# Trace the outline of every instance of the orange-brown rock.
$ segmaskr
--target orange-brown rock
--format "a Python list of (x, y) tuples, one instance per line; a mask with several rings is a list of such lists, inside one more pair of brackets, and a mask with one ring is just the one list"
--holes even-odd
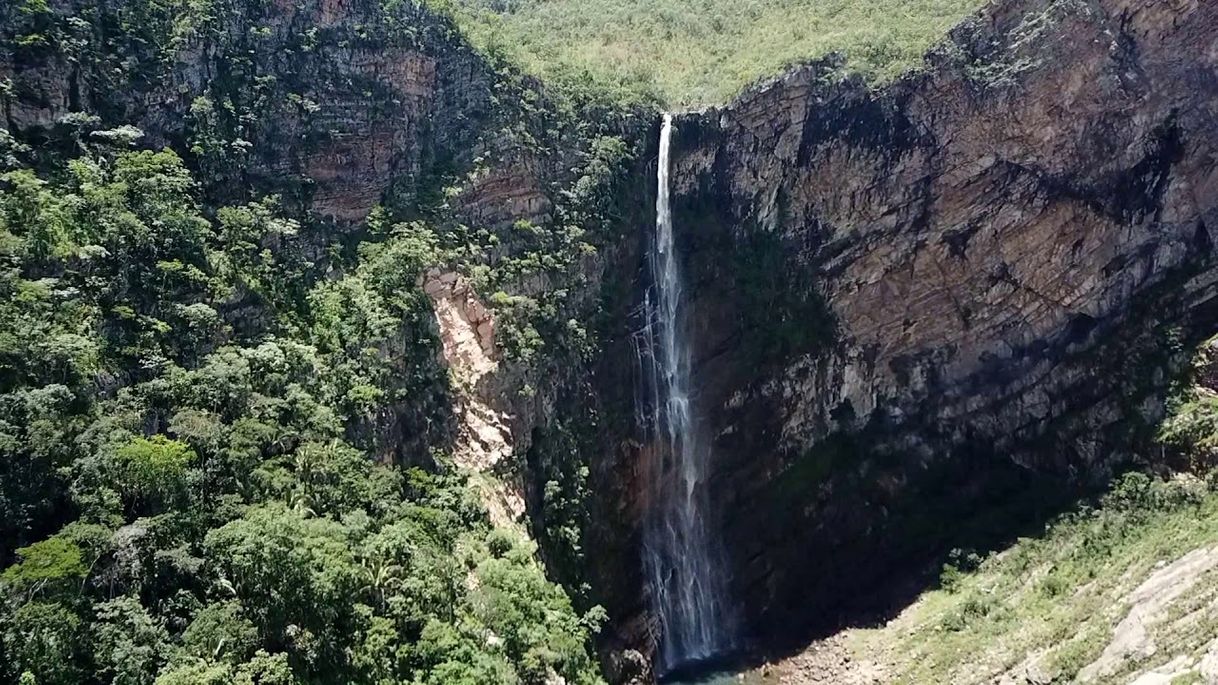
[[(93, 36), (71, 36), (80, 24), (61, 22), (62, 40), (75, 39), (115, 64), (84, 69), (58, 47), (0, 49), (0, 79), (9, 84), (0, 93), (5, 128), (26, 139), (65, 135), (55, 127), (71, 126), (74, 113), (104, 114), (105, 123), (135, 124), (147, 134), (143, 145), (174, 147), (200, 156), (218, 198), (237, 197), (249, 185), (294, 197), (318, 214), (347, 227), (359, 222), (379, 203), (409, 205), (428, 177), (469, 158), (490, 115), (493, 72), (448, 22), (419, 4), (401, 4), (390, 21), (378, 3), (367, 0), (305, 0), (229, 6), (210, 21), (190, 14), (179, 21), (198, 24), (178, 38), (165, 27), (147, 27), (162, 43), (163, 61), (124, 59), (128, 53), (142, 55), (148, 48), (140, 44), (90, 44)], [(86, 10), (89, 3), (67, 0), (56, 10), (64, 15)], [(12, 8), (0, 8), (0, 20), (6, 20)]]

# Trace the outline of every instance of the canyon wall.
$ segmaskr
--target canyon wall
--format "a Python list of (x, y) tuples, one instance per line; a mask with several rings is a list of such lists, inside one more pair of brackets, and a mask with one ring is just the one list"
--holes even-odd
[(928, 70), (876, 91), (843, 74), (833, 59), (800, 67), (747, 93), (731, 106), (683, 115), (674, 144), (676, 222), (690, 277), (702, 406), (715, 427), (716, 499), (735, 564), (735, 591), (758, 632), (779, 632), (812, 621), (834, 621), (843, 597), (874, 595), (896, 571), (927, 560), (946, 545), (966, 543), (971, 530), (1018, 507), (1051, 509), (1054, 487), (1102, 479), (1130, 457), (1161, 413), (1162, 396), (1188, 345), (1217, 327), (1212, 232), (1218, 219), (1218, 5), (1192, 0), (1015, 0), (989, 5), (928, 57)]
[(219, 200), (233, 200), (248, 188), (278, 193), (341, 223), (358, 222), (391, 191), (404, 204), (413, 202), (434, 176), (468, 165), (468, 154), (495, 113), (492, 103), (493, 69), (466, 44), (454, 25), (416, 3), (404, 3), (388, 19), (377, 4), (359, 0), (249, 3), (232, 0), (187, 7), (126, 3), (109, 5), (56, 0), (45, 13), (26, 11), (16, 2), (0, 8), (0, 22), (18, 34), (0, 55), (0, 82), (8, 83), (1, 97), (6, 128), (48, 155), (73, 137), (101, 126), (134, 125), (144, 133), (142, 146), (170, 146), (193, 158)]

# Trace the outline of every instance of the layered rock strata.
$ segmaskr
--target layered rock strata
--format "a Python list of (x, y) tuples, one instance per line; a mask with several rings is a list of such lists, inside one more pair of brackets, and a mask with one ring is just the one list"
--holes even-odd
[(962, 538), (969, 527), (1032, 491), (1035, 482), (1074, 483), (1101, 478), (1128, 457), (1161, 411), (1161, 397), (1183, 349), (1216, 327), (1212, 230), (1218, 219), (1218, 5), (1184, 0), (1014, 0), (990, 5), (929, 56), (927, 71), (876, 91), (842, 74), (832, 61), (797, 68), (726, 107), (683, 116), (674, 145), (674, 200), (693, 301), (701, 406), (718, 430), (714, 456), (723, 532), (735, 559), (735, 591), (757, 629), (763, 633), (810, 620), (835, 620), (841, 597), (873, 594), (887, 576)]

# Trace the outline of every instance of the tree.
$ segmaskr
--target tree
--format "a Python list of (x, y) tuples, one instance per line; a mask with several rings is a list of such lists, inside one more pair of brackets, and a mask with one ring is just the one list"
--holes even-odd
[(52, 596), (74, 592), (88, 571), (81, 548), (75, 543), (63, 537), (56, 536), (20, 549), (16, 552), (20, 561), (5, 570), (2, 577), (6, 589), (11, 593), (17, 593), (29, 600), (42, 596)]
[(117, 449), (114, 456), (114, 463), (119, 491), (124, 493), (137, 509), (143, 510), (166, 506), (184, 496), (188, 480), (189, 467), (196, 461), (196, 454), (186, 444), (170, 439), (162, 434), (150, 438), (136, 437)]
[(97, 673), (114, 685), (145, 685), (152, 682), (168, 654), (169, 636), (162, 622), (155, 618), (134, 597), (122, 597), (98, 604), (95, 608), (96, 620), (92, 623), (93, 640), (92, 649), (97, 665)]
[(265, 505), (252, 508), (241, 518), (209, 533), (204, 541), (208, 559), (232, 586), (268, 644), (286, 647), (296, 661), (312, 672), (339, 666), (345, 662), (342, 646), (345, 642), (347, 627), (352, 620), (351, 609), (359, 587), (360, 569), (353, 556), (343, 527), (335, 521), (310, 517), (281, 505)]
[(11, 613), (3, 628), (4, 652), (9, 660), (12, 677), (32, 675), (35, 682), (51, 685), (74, 685), (81, 682), (86, 663), (79, 650), (84, 632), (84, 623), (80, 617), (66, 606), (55, 602), (33, 601), (21, 606)]

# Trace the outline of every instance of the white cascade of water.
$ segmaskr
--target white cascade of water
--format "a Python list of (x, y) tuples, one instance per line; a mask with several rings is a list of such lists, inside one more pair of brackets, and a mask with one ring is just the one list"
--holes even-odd
[(661, 630), (658, 669), (661, 674), (685, 664), (711, 659), (732, 650), (735, 630), (733, 612), (727, 599), (724, 557), (717, 542), (708, 534), (706, 493), (707, 449), (700, 443), (697, 417), (692, 413), (690, 354), (682, 319), (682, 285), (674, 242), (669, 182), (672, 115), (664, 115), (659, 147), (656, 231), (648, 253), (651, 281), (642, 305), (645, 324), (636, 339), (642, 379), (638, 404), (640, 423), (652, 452), (650, 511), (644, 532), (644, 561)]

